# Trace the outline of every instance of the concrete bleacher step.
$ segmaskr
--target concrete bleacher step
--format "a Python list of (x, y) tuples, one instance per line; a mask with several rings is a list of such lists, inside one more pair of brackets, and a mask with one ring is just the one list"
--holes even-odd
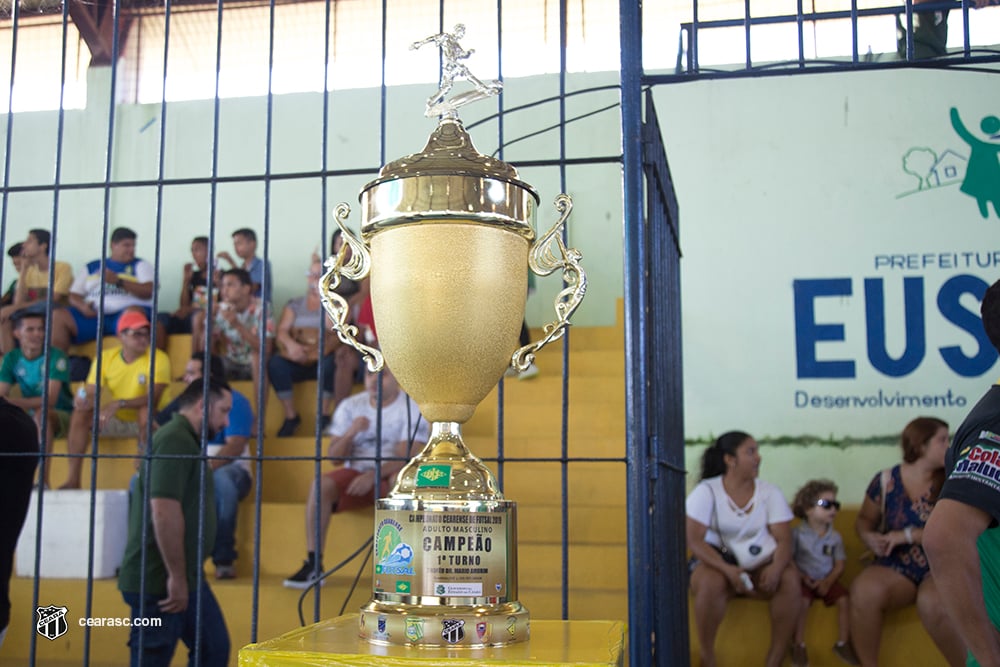
[[(565, 470), (569, 508), (565, 519), (570, 543), (565, 554), (569, 584), (566, 602), (569, 619), (627, 619), (627, 554), (625, 462), (506, 461), (501, 468), (505, 496), (518, 503), (520, 599), (537, 619), (563, 616), (562, 488)], [(259, 511), (255, 505), (256, 487), (241, 505), (237, 532), (238, 580), (211, 583), (224, 609), (234, 648), (250, 642), (255, 557), (260, 571), (257, 638), (273, 637), (296, 627), (299, 592), (281, 587), (281, 580), (299, 568), (305, 555), (304, 504), (316, 471), (314, 456), (325, 451), (329, 438), (317, 440), (311, 429), (315, 418), (316, 382), (296, 384), (295, 400), (304, 422), (295, 438), (280, 439), (273, 436), (283, 418), (277, 398), (269, 393), (261, 451), (265, 458), (258, 481), (262, 500)], [(567, 456), (624, 459), (624, 410), (623, 329), (619, 326), (571, 329), (569, 348), (569, 414)], [(538, 354), (539, 376), (526, 382), (508, 378), (504, 384), (504, 458), (561, 458), (562, 347), (558, 342)], [(324, 564), (330, 568), (364, 543), (373, 530), (373, 511), (367, 510), (334, 515), (324, 549)], [(472, 452), (484, 458), (497, 458), (498, 408), (496, 387), (462, 429)], [(100, 440), (99, 452), (122, 457), (98, 461), (97, 488), (126, 488), (133, 471), (134, 440)], [(104, 629), (92, 632), (91, 663), (112, 666), (128, 663), (123, 635)], [(83, 608), (87, 584), (81, 580), (41, 580), (42, 602)], [(364, 555), (353, 561), (322, 590), (321, 618), (336, 616)], [(128, 613), (112, 579), (94, 582), (94, 615), (119, 615)], [(81, 664), (82, 631), (57, 648), (48, 642), (39, 664), (62, 659), (68, 664)], [(371, 583), (370, 562), (346, 608), (352, 612), (369, 599)], [(25, 642), (8, 643), (0, 652), (0, 665), (17, 664), (28, 655)], [(31, 603), (31, 580), (15, 580), (13, 597), (23, 610)], [(53, 480), (57, 485), (65, 473), (65, 458), (52, 458)], [(30, 617), (19, 619), (22, 636), (33, 633)], [(175, 349), (189, 350), (189, 340), (170, 340)], [(251, 383), (234, 383), (237, 389), (251, 396)], [(182, 370), (189, 353), (170, 360)], [(186, 664), (185, 651), (179, 650), (173, 665)], [(307, 621), (312, 619), (312, 597), (304, 605)], [(89, 461), (84, 466), (84, 489), (89, 483)], [(55, 452), (65, 453), (65, 441), (56, 442)], [(259, 549), (254, 539), (254, 526), (260, 525)], [(214, 571), (210, 562), (205, 566), (210, 578)], [(323, 461), (320, 470), (330, 470), (330, 464)], [(496, 461), (487, 464), (497, 472)]]
[[(286, 576), (297, 570), (306, 554), (306, 524), (304, 503), (265, 503), (260, 508), (260, 571), (266, 575)], [(624, 507), (595, 507), (582, 509), (571, 509), (566, 519), (572, 548), (590, 548), (604, 557), (626, 544)], [(374, 511), (370, 509), (334, 514), (323, 551), (325, 565), (330, 568), (357, 550), (371, 537), (374, 527)], [(518, 526), (519, 544), (526, 549), (543, 549), (561, 544), (562, 518), (559, 506), (524, 505), (518, 504)], [(246, 502), (241, 505), (237, 528), (238, 572), (247, 577), (253, 569), (255, 507)], [(601, 567), (601, 562), (589, 558), (580, 571)], [(595, 571), (595, 576), (604, 576)]]

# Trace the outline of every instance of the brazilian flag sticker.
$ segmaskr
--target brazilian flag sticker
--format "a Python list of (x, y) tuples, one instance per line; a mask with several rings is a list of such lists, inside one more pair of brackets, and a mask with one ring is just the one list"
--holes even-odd
[(396, 593), (405, 593), (409, 594), (411, 591), (411, 583), (408, 581), (396, 581)]
[(442, 487), (446, 488), (450, 485), (451, 470), (451, 466), (442, 464), (431, 464), (429, 465), (423, 465), (418, 468), (416, 483), (416, 487)]

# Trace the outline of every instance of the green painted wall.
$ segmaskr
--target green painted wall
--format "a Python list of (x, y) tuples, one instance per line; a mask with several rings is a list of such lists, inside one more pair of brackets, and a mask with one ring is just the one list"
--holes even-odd
[[(914, 145), (969, 153), (948, 122), (949, 108), (958, 107), (969, 125), (1000, 108), (994, 73), (918, 69), (677, 84), (657, 88), (655, 96), (681, 209), (684, 363), (687, 438), (695, 443), (732, 428), (748, 429), (765, 443), (763, 474), (790, 494), (808, 477), (833, 477), (847, 502), (857, 502), (871, 474), (898, 457), (893, 440), (904, 424), (925, 409), (896, 406), (837, 411), (795, 408), (794, 392), (866, 395), (877, 389), (908, 393), (950, 388), (971, 401), (1000, 374), (997, 365), (973, 377), (960, 377), (942, 362), (937, 348), (952, 344), (973, 355), (976, 341), (938, 316), (925, 318), (929, 352), (917, 371), (891, 379), (866, 364), (863, 279), (882, 278), (886, 282), (889, 352), (899, 355), (905, 342), (898, 286), (906, 276), (924, 280), (926, 312), (935, 315), (935, 291), (958, 271), (989, 281), (1000, 275), (997, 265), (950, 271), (940, 267), (899, 270), (876, 269), (872, 260), (880, 253), (954, 252), (1000, 248), (1000, 218), (982, 219), (955, 179), (921, 191), (902, 158)], [(273, 98), (270, 151), (266, 151), (267, 105), (265, 98), (221, 100), (216, 140), (211, 100), (170, 104), (163, 119), (159, 105), (116, 106), (110, 174), (115, 181), (156, 179), (161, 129), (166, 128), (162, 158), (167, 179), (205, 179), (213, 174), (213, 147), (218, 144), (217, 174), (224, 179), (251, 178), (271, 169), (269, 203), (262, 182), (221, 182), (215, 193), (215, 229), (221, 247), (229, 249), (229, 232), (243, 225), (265, 230), (276, 273), (276, 304), (300, 293), (307, 256), (322, 242), (321, 224), (338, 201), (354, 203), (380, 163), (378, 91), (356, 90), (330, 94), (327, 168), (365, 171), (329, 180), (325, 205), (319, 179), (287, 176), (322, 168), (322, 97), (313, 93)], [(11, 181), (16, 187), (53, 183), (56, 154), (62, 154), (61, 182), (69, 186), (104, 181), (108, 132), (107, 71), (91, 71), (89, 108), (65, 113), (61, 144), (57, 144), (58, 115), (51, 113), (16, 114), (12, 119)], [(589, 294), (574, 320), (580, 326), (613, 324), (622, 288), (621, 169), (615, 165), (567, 167), (566, 188), (577, 203), (569, 224), (570, 243), (582, 249), (590, 280)], [(850, 278), (854, 294), (818, 304), (817, 321), (844, 323), (845, 339), (816, 346), (819, 359), (854, 358), (858, 376), (848, 380), (801, 379), (798, 372), (792, 284), (798, 279)], [(163, 188), (161, 247), (161, 309), (173, 309), (190, 238), (209, 230), (213, 194), (208, 184), (175, 184)], [(105, 192), (101, 189), (62, 189), (58, 202), (58, 255), (77, 266), (99, 254)], [(425, 86), (389, 89), (384, 154), (389, 160), (420, 150), (434, 123), (422, 116)], [(109, 225), (130, 225), (140, 233), (140, 255), (153, 259), (157, 191), (151, 186), (110, 190)], [(614, 107), (568, 125), (565, 152), (571, 158), (620, 154), (620, 120)], [(49, 193), (23, 192), (10, 195), (6, 229), (8, 244), (32, 227), (51, 225), (54, 201)], [(549, 102), (506, 116), (503, 130), (508, 143), (558, 123), (558, 105)], [(508, 108), (558, 95), (556, 76), (507, 80), (504, 102)], [(513, 164), (559, 156), (558, 133), (549, 131), (506, 146), (504, 157)], [(545, 228), (556, 218), (550, 203), (561, 187), (556, 168), (524, 168), (522, 174), (542, 195), (538, 227)], [(549, 319), (558, 279), (543, 280), (528, 307), (528, 322), (537, 327)], [(571, 119), (615, 103), (617, 90), (568, 97), (567, 114)], [(614, 73), (568, 76), (569, 92), (617, 83)], [(470, 131), (481, 153), (497, 150), (495, 119)], [(496, 110), (488, 102), (461, 111), (468, 126)], [(929, 410), (956, 425), (968, 406)], [(691, 446), (689, 469), (697, 471), (697, 447)], [(870, 444), (839, 446), (812, 442), (846, 443), (852, 439)]]

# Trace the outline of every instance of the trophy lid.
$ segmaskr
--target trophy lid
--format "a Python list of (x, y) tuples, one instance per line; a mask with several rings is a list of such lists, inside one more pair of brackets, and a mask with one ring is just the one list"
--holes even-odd
[(379, 172), (379, 177), (365, 186), (360, 195), (363, 213), (362, 235), (367, 237), (385, 228), (402, 224), (464, 221), (505, 227), (533, 239), (533, 217), (539, 198), (534, 189), (519, 178), (517, 170), (509, 163), (479, 153), (458, 117), (444, 117), (439, 123), (421, 152), (406, 156), (386, 164)]

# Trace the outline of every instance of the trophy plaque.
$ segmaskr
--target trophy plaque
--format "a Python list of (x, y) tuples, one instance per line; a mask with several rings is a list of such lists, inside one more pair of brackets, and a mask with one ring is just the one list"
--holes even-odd
[[(491, 470), (464, 445), (460, 428), (509, 368), (526, 370), (542, 346), (561, 337), (586, 291), (586, 276), (579, 262), (581, 253), (564, 245), (561, 232), (572, 207), (570, 197), (561, 194), (554, 200), (559, 219), (545, 235), (536, 239), (533, 224), (538, 196), (510, 164), (478, 153), (458, 117), (457, 107), (499, 93), (501, 83), (476, 79), (462, 62), (472, 53), (458, 46), (465, 29), (459, 24), (454, 31), (427, 38), (410, 48), (433, 42), (443, 51), (442, 84), (428, 101), (425, 115), (441, 117), (423, 151), (386, 164), (361, 193), (361, 239), (356, 238), (344, 225), (351, 209), (339, 204), (334, 215), (345, 242), (337, 255), (328, 259), (319, 290), (338, 337), (361, 352), (369, 369), (374, 371), (386, 364), (432, 426), (427, 446), (403, 467), (389, 496), (376, 502), (373, 550), (373, 598), (360, 612), (360, 636), (375, 644), (478, 648), (524, 641), (529, 637), (529, 612), (517, 599), (516, 506), (504, 497)], [(518, 339), (524, 316), (529, 268), (542, 277), (561, 269), (564, 287), (555, 300), (556, 320), (544, 327), (541, 340), (519, 348)], [(356, 280), (370, 276), (371, 299), (380, 350), (357, 341), (358, 329), (348, 322), (348, 303), (334, 291), (344, 276)], [(474, 89), (445, 100), (457, 77), (471, 82)]]

